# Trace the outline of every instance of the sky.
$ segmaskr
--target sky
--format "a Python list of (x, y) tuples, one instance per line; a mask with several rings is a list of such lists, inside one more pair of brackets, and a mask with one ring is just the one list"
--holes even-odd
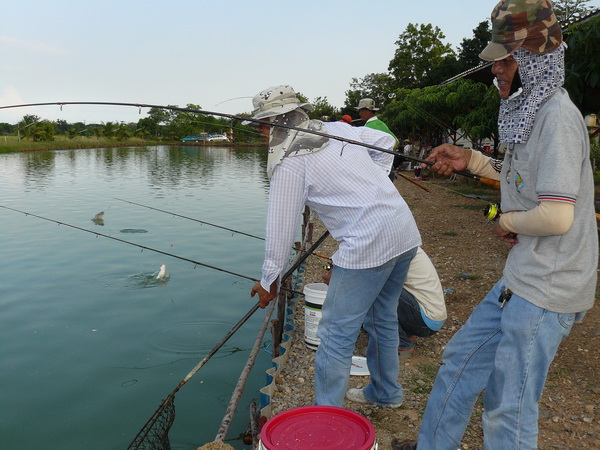
[[(357, 1), (307, 0), (297, 1), (251, 0), (82, 0), (20, 0), (3, 3), (0, 30), (0, 106), (34, 103), (87, 102), (111, 102), (185, 106), (191, 102), (206, 110), (232, 114), (252, 112), (251, 96), (270, 86), (288, 84), (312, 101), (325, 96), (332, 106), (342, 107), (353, 78), (363, 78), (370, 73), (385, 73), (397, 47), (396, 42), (409, 24), (432, 24), (440, 28), (455, 51), (464, 38), (471, 38), (478, 24), (488, 18), (497, 1), (465, 0), (432, 0), (424, 1), (402, 0)], [(17, 123), (25, 114), (35, 114), (43, 119), (90, 123), (109, 122), (135, 122), (144, 117), (147, 109), (119, 106), (65, 106), (0, 109), (0, 122)], [(592, 0), (588, 6), (600, 7), (600, 0)]]

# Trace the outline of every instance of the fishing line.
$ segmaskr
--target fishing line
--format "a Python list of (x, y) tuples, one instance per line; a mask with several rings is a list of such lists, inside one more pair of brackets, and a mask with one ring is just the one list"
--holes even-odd
[(158, 208), (142, 204), (128, 200), (114, 197), (114, 199), (120, 201), (152, 210), (168, 214), (174, 216), (197, 222), (203, 224), (211, 226), (228, 231), (264, 241), (265, 238), (257, 236), (247, 233), (226, 227), (211, 223), (187, 216), (172, 212), (168, 211)]
[[(188, 374), (162, 402), (149, 419), (140, 430), (127, 449), (152, 448), (171, 448), (168, 444), (168, 433), (175, 419), (175, 405), (174, 403), (175, 395), (208, 361), (247, 320), (256, 312), (260, 305), (258, 301), (212, 349)], [(314, 242), (306, 253), (300, 256), (284, 274), (281, 278), (282, 282), (291, 276), (296, 269), (298, 269), (308, 256), (311, 253), (329, 236), (329, 231), (325, 231), (318, 240)], [(273, 301), (267, 313), (268, 318), (272, 313), (276, 302)], [(159, 443), (163, 446), (157, 447), (151, 445)]]
[[(82, 231), (98, 236), (134, 246), (142, 249), (142, 250), (147, 250), (167, 256), (171, 257), (215, 270), (219, 271), (255, 282), (260, 282), (260, 280), (231, 271), (188, 258), (184, 257), (129, 241), (105, 234), (74, 225), (63, 222), (10, 207), (4, 205), (0, 205), (0, 208), (10, 210), (29, 216), (35, 217), (47, 221)], [(297, 294), (303, 295), (301, 292), (291, 291)]]
[[(124, 199), (114, 197), (114, 199), (120, 201), (153, 210), (196, 222), (207, 225), (222, 229), (243, 235), (260, 240), (265, 241), (265, 238), (247, 233), (226, 227), (218, 225), (198, 219), (180, 214), (154, 207)], [(316, 253), (312, 253), (313, 256), (315, 256), (326, 259), (330, 259), (330, 257), (328, 256)], [(300, 252), (305, 252), (299, 249), (298, 249), (296, 250)]]

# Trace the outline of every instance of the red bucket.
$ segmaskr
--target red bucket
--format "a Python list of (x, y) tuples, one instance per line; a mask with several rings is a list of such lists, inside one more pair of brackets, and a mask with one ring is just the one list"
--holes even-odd
[(278, 414), (266, 422), (261, 431), (261, 439), (259, 445), (259, 450), (315, 449), (326, 450), (370, 450), (378, 448), (375, 439), (375, 429), (369, 420), (357, 413), (343, 408), (328, 406), (306, 406), (288, 410)]

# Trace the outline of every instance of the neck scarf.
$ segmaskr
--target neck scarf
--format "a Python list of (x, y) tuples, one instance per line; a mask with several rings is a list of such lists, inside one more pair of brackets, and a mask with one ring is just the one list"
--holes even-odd
[(565, 44), (563, 43), (554, 51), (543, 54), (535, 54), (520, 47), (513, 55), (518, 64), (518, 69), (522, 83), (522, 92), (505, 100), (501, 100), (498, 122), (500, 141), (508, 143), (526, 143), (530, 135), (537, 112), (547, 99), (563, 85), (564, 79), (564, 58)]
[(288, 113), (276, 116), (271, 119), (271, 125), (269, 144), (267, 167), (267, 174), (270, 179), (276, 166), (280, 164), (285, 157), (290, 157), (312, 153), (321, 150), (329, 144), (328, 138), (297, 130), (292, 130), (272, 125), (283, 125), (315, 131), (323, 133), (327, 131), (323, 122), (318, 120), (310, 120), (304, 110), (300, 109), (296, 109)]

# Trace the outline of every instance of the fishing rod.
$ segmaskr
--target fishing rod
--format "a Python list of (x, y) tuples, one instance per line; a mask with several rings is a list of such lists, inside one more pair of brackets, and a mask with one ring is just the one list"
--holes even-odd
[[(148, 250), (160, 254), (171, 257), (215, 270), (219, 271), (255, 282), (260, 282), (260, 279), (258, 279), (244, 275), (225, 269), (188, 258), (177, 255), (133, 242), (81, 227), (56, 220), (14, 208), (3, 205), (0, 205), (0, 208), (10, 210), (29, 216), (35, 217), (47, 221), (82, 231), (98, 236), (134, 246), (142, 249), (142, 250)], [(291, 292), (302, 295), (304, 295), (301, 292), (293, 291)]]
[[(314, 130), (296, 127), (284, 124), (276, 124), (269, 121), (257, 119), (219, 112), (199, 109), (139, 103), (117, 102), (44, 102), (40, 103), (34, 103), (4, 106), (0, 106), (0, 109), (5, 109), (46, 106), (59, 106), (61, 111), (63, 106), (74, 105), (122, 106), (138, 108), (140, 115), (142, 108), (150, 108), (163, 109), (173, 111), (218, 116), (234, 120), (250, 122), (257, 124), (262, 124), (298, 131), (332, 139), (394, 155), (403, 157), (409, 160), (430, 166), (434, 164), (430, 161), (377, 146), (359, 141), (325, 133)], [(481, 181), (481, 177), (464, 171), (452, 171), (456, 174)]]
[(431, 191), (425, 187), (411, 179), (405, 176), (398, 172), (397, 175), (399, 175), (399, 176), (407, 181), (411, 182), (413, 184), (429, 193), (431, 193)]
[[(124, 199), (114, 197), (114, 199), (120, 201), (152, 210), (168, 214), (173, 216), (178, 217), (222, 229), (243, 235), (260, 240), (265, 241), (265, 238), (247, 233), (226, 227), (218, 225), (198, 219), (180, 214), (154, 207)], [(325, 259), (329, 259), (331, 257), (317, 253), (312, 253), (312, 255)], [(297, 249), (297, 251), (303, 252), (301, 249)]]
[[(162, 443), (168, 442), (168, 433), (175, 419), (175, 407), (174, 403), (175, 395), (212, 357), (229, 339), (259, 308), (261, 302), (257, 302), (210, 351), (184, 378), (164, 400), (141, 429), (128, 447), (128, 449), (151, 448), (147, 446), (149, 440), (155, 439)], [(309, 252), (316, 250), (320, 245), (329, 235), (329, 231), (325, 231), (311, 246), (305, 254), (300, 256), (285, 273), (281, 277), (282, 282), (291, 276), (309, 256)], [(267, 313), (268, 318), (272, 313), (276, 302), (273, 301)]]
[[(413, 105), (407, 105), (411, 109), (440, 131), (444, 132), (449, 129), (458, 135), (460, 133), (455, 129), (445, 124), (439, 119), (429, 113), (418, 108)], [(461, 171), (453, 170), (453, 174), (461, 175), (478, 181), (484, 184), (500, 190), (500, 184), (499, 180), (495, 180), (490, 178), (484, 177), (467, 172)], [(408, 155), (404, 155), (405, 159), (419, 160), (419, 158), (413, 158)], [(423, 162), (429, 166), (435, 164), (426, 160)], [(459, 138), (465, 135), (467, 133), (462, 133)], [(482, 149), (476, 146), (476, 149), (481, 151)], [(437, 120), (439, 124), (435, 124)], [(428, 118), (430, 115), (431, 119)]]

